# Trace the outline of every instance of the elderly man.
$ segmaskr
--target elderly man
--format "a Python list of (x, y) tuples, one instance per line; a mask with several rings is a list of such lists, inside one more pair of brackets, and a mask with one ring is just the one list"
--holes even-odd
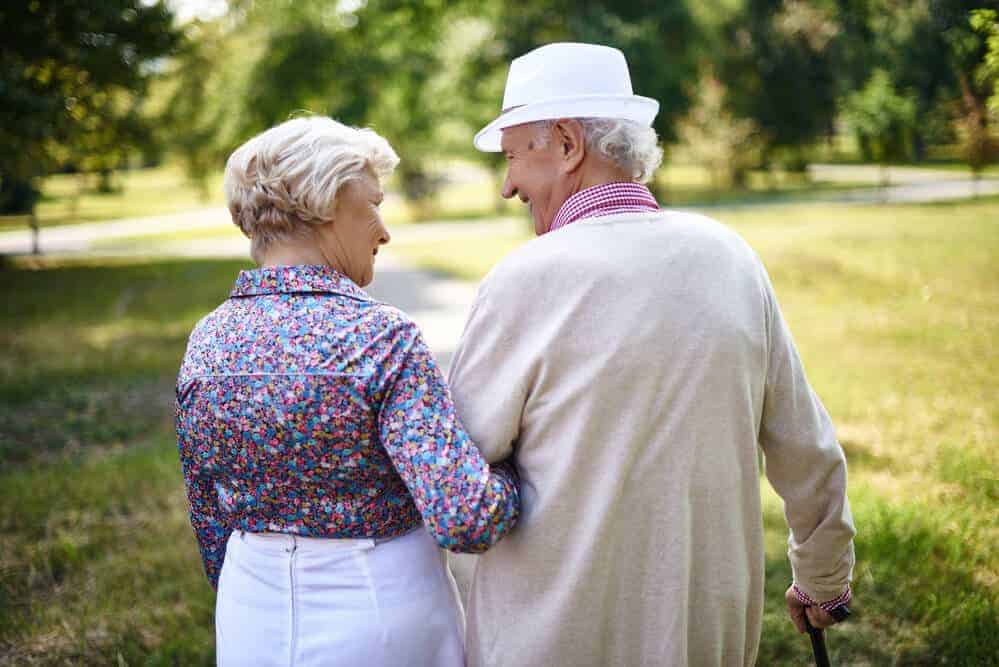
[(633, 95), (626, 60), (618, 50), (589, 44), (550, 44), (512, 61), (501, 116), (475, 136), (479, 150), (504, 152), (509, 164), (503, 197), (518, 197), (529, 205), (538, 236), (497, 265), (482, 284), (451, 367), (451, 389), (465, 425), (489, 461), (514, 456), (522, 481), (522, 514), (518, 528), (479, 560), (470, 592), (467, 645), (470, 665), (738, 665), (754, 663), (760, 635), (764, 588), (764, 550), (759, 479), (759, 450), (763, 450), (767, 477), (785, 502), (794, 580), (785, 597), (793, 622), (803, 631), (805, 614), (819, 628), (837, 622), (850, 595), (854, 532), (846, 496), (846, 464), (826, 411), (811, 390), (763, 265), (746, 243), (728, 228), (696, 214), (663, 211), (645, 186), (662, 158), (651, 125), (659, 103)]

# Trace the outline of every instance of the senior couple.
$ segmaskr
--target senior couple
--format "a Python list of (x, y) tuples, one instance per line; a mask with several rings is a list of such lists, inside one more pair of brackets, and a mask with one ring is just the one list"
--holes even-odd
[[(389, 144), (371, 130), (350, 128), (324, 117), (297, 118), (264, 132), (234, 151), (226, 166), (225, 191), (234, 222), (249, 238), (258, 269), (240, 272), (229, 299), (195, 326), (178, 380), (178, 440), (192, 520), (209, 581), (217, 591), (217, 657), (219, 665), (744, 665), (754, 663), (760, 635), (764, 590), (764, 551), (759, 478), (761, 449), (767, 477), (785, 502), (793, 580), (785, 595), (793, 624), (827, 627), (844, 616), (854, 557), (844, 458), (826, 411), (812, 391), (758, 255), (731, 230), (703, 216), (662, 210), (645, 185), (662, 159), (651, 125), (659, 103), (633, 94), (627, 64), (619, 50), (597, 45), (560, 43), (541, 47), (511, 62), (501, 115), (474, 137), (478, 150), (504, 152), (508, 171), (502, 194), (528, 203), (538, 237), (498, 263), (479, 289), (446, 383), (417, 327), (404, 313), (365, 294), (379, 248), (391, 238), (379, 215), (383, 181), (399, 161)], [(442, 548), (479, 554), (465, 618)]]

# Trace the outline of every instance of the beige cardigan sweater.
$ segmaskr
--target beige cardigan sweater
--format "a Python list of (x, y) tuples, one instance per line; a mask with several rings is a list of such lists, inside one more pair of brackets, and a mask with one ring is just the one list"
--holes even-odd
[(784, 500), (790, 529), (789, 552), (796, 583), (815, 600), (834, 599), (849, 583), (854, 559), (844, 457), (825, 409), (812, 392), (760, 260), (738, 235), (710, 219), (683, 212), (625, 214), (587, 219), (531, 241), (496, 266), (482, 284), (451, 366), (451, 388), (464, 425), (491, 462), (514, 455), (522, 480), (522, 513), (517, 528), (479, 560), (469, 596), (467, 650), (471, 666), (696, 665), (752, 665), (758, 648), (764, 592), (764, 537), (761, 518), (759, 448), (765, 453), (767, 477)]

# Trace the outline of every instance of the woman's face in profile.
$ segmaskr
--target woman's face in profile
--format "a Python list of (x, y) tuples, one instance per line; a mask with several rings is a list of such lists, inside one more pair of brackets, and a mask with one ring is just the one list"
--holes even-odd
[(343, 185), (337, 195), (332, 222), (319, 227), (318, 241), (320, 248), (329, 263), (341, 271), (359, 286), (367, 286), (373, 279), (375, 257), (380, 246), (389, 242), (390, 234), (381, 219), (379, 208), (384, 196), (379, 180), (373, 172), (366, 170), (362, 176)]

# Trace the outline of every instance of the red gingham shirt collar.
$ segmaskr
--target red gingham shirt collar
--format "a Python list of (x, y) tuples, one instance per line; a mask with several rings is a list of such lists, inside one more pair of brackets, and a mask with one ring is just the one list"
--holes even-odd
[(562, 205), (549, 228), (549, 233), (583, 218), (606, 216), (622, 213), (658, 211), (659, 205), (646, 186), (632, 182), (613, 182), (590, 187), (572, 195)]

